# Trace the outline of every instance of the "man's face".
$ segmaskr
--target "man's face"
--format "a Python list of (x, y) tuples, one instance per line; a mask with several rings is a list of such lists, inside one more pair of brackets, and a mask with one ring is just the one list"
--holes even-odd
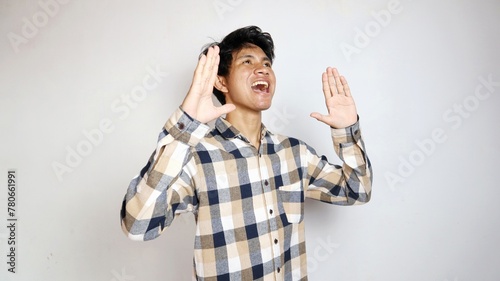
[(242, 49), (233, 53), (233, 59), (230, 68), (229, 74), (225, 79), (227, 89), (226, 98), (226, 102), (234, 104), (239, 109), (259, 112), (267, 109), (271, 106), (272, 98), (274, 94), (276, 82), (276, 78), (272, 68), (271, 61), (262, 50), (259, 46), (250, 46)]

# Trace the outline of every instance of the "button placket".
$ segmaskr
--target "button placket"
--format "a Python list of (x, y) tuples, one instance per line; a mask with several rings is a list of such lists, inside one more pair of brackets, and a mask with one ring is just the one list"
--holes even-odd
[[(276, 200), (273, 196), (277, 196), (276, 192), (271, 185), (270, 176), (269, 178), (270, 170), (267, 166), (266, 158), (261, 153), (259, 160), (259, 165), (262, 187), (264, 194), (264, 198), (267, 210), (268, 210), (269, 226), (269, 241), (271, 244), (272, 253), (275, 264), (275, 269), (277, 273), (276, 277), (280, 280), (282, 279), (280, 272), (282, 263), (280, 255), (281, 251), (281, 247), (280, 242), (277, 238), (279, 237), (279, 233), (277, 220), (276, 215), (279, 216), (279, 212), (275, 212), (276, 205), (275, 207)], [(262, 144), (261, 149), (262, 151)]]

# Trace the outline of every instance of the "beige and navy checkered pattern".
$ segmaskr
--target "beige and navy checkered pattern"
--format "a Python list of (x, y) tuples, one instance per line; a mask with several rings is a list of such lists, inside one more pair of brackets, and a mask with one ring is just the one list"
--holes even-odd
[(178, 109), (166, 123), (159, 139), (157, 148), (144, 168), (131, 182), (123, 202), (121, 214), (123, 231), (133, 240), (148, 240), (156, 238), (173, 220), (176, 215), (186, 212), (194, 212), (196, 220), (196, 233), (194, 247), (194, 280), (307, 280), (307, 269), (303, 215), (304, 211), (304, 199), (307, 197), (339, 205), (365, 204), (370, 198), (372, 177), (370, 164), (365, 151), (358, 123), (344, 129), (331, 129), (335, 150), (344, 162), (343, 166), (332, 165), (323, 157), (318, 156), (311, 147), (299, 140), (271, 133), (263, 125), (261, 144), (258, 150), (228, 122), (220, 117), (212, 130)]

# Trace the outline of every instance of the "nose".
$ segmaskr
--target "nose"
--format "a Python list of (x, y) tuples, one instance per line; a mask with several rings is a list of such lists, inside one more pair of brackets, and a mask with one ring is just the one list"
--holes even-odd
[(260, 63), (255, 69), (254, 71), (256, 74), (265, 75), (269, 75), (270, 71), (268, 67), (267, 68), (265, 61), (264, 63)]

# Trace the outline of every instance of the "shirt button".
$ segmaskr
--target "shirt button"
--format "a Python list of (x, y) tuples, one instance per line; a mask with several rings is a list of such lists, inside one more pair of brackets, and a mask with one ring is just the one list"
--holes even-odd
[(272, 216), (273, 213), (273, 210), (271, 209), (270, 208), (269, 212)]
[(184, 123), (180, 122), (179, 124), (178, 122), (178, 128), (181, 130), (183, 130), (185, 127)]
[(274, 243), (277, 244), (278, 243), (278, 239), (274, 239)]
[(280, 272), (280, 268), (278, 266), (277, 271), (279, 274)]
[(266, 187), (267, 186), (268, 186), (269, 183), (266, 179), (264, 183)]

